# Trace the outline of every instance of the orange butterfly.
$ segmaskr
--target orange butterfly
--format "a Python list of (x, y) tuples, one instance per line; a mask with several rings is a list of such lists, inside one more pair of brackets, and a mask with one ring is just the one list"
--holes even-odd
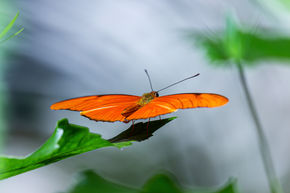
[(81, 115), (93, 120), (110, 122), (121, 121), (126, 123), (132, 120), (145, 119), (174, 112), (180, 109), (203, 107), (217, 107), (226, 104), (229, 100), (225, 97), (217, 94), (207, 93), (192, 93), (176, 94), (163, 96), (159, 96), (158, 92), (181, 82), (188, 79), (198, 76), (199, 74), (192, 76), (168, 86), (158, 91), (153, 91), (151, 81), (147, 71), (145, 70), (149, 80), (152, 92), (146, 93), (141, 96), (127, 95), (122, 94), (100, 95), (80, 97), (66, 100), (55, 103), (50, 108), (54, 110), (65, 110), (80, 111)]

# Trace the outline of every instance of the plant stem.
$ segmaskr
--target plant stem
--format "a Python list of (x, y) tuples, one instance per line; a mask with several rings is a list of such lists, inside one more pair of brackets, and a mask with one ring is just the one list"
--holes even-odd
[(283, 190), (279, 181), (276, 175), (275, 169), (274, 168), (272, 159), (268, 143), (264, 132), (260, 121), (259, 120), (258, 115), (251, 96), (249, 91), (245, 77), (243, 68), (241, 62), (236, 62), (237, 65), (239, 73), (239, 77), (246, 96), (247, 102), (253, 118), (256, 128), (257, 135), (259, 146), (260, 152), (261, 154), (264, 167), (267, 177), (271, 192), (272, 193), (283, 193)]

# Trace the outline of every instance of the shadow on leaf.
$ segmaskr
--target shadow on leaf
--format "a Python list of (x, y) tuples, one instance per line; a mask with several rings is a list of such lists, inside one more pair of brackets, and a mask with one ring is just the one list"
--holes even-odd
[(78, 125), (70, 124), (67, 119), (63, 119), (58, 122), (54, 132), (50, 138), (40, 147), (35, 151), (27, 156), (23, 157), (0, 156), (0, 180), (26, 172), (67, 158), (73, 156), (101, 148), (110, 147), (115, 147), (120, 148), (131, 145), (131, 142), (111, 143), (105, 139), (102, 138), (101, 135), (95, 133), (91, 133), (87, 127), (80, 126)]
[(108, 139), (109, 142), (114, 143), (130, 141), (143, 141), (151, 137), (155, 131), (159, 129), (166, 124), (173, 120), (177, 118), (178, 117), (170, 117), (172, 118), (168, 118), (154, 121), (146, 122), (140, 122), (136, 124), (132, 125), (126, 130), (122, 132), (118, 135), (110, 139)]

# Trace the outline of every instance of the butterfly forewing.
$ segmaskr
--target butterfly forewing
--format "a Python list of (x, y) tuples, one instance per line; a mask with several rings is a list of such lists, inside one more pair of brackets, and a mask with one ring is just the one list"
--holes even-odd
[(81, 111), (81, 115), (97, 121), (106, 121), (110, 122), (119, 121), (124, 121), (125, 117), (121, 114), (123, 110), (130, 106), (137, 104), (141, 97), (132, 95), (94, 95), (96, 96), (91, 96), (75, 98), (62, 101), (51, 105), (51, 109), (56, 110), (66, 110)]
[(182, 94), (178, 94), (162, 96), (157, 98), (154, 102), (159, 103), (164, 103), (177, 109), (195, 108), (202, 107), (208, 107), (208, 108), (221, 106), (227, 103), (228, 99), (225, 97), (221, 95), (210, 93), (186, 93)]
[(102, 107), (114, 104), (136, 103), (141, 97), (139, 96), (129, 95), (125, 95), (113, 94), (111, 95), (98, 95), (81, 97), (69, 99), (55, 103), (50, 108), (54, 110), (67, 110), (80, 111), (84, 111), (91, 110), (95, 108)]
[(157, 97), (152, 100), (144, 105), (140, 105), (139, 102), (142, 97), (138, 96), (130, 95), (99, 95), (75, 98), (66, 100), (56, 103), (51, 106), (51, 109), (57, 110), (66, 109), (66, 110), (81, 111), (81, 115), (97, 121), (109, 121), (107, 122), (122, 121), (126, 122), (129, 120), (145, 119), (174, 112), (179, 109), (193, 108), (204, 107), (216, 107), (221, 106), (227, 103), (228, 99), (225, 97), (217, 94), (207, 93), (186, 93), (180, 94), (169, 95)]
[(126, 118), (128, 120), (145, 119), (153, 117), (160, 115), (171, 113), (179, 109), (193, 108), (204, 107), (216, 107), (221, 106), (227, 103), (228, 101), (229, 100), (225, 97), (217, 94), (205, 93), (187, 93), (183, 94), (178, 94), (162, 96), (155, 98), (149, 103), (135, 112), (133, 114)]

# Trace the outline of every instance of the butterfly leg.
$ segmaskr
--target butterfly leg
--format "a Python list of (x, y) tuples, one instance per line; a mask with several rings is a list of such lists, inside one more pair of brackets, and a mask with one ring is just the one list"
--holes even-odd
[(149, 120), (148, 119), (146, 130), (147, 128), (147, 134), (149, 137), (149, 129), (150, 117)]
[(132, 120), (132, 132), (134, 132), (134, 120)]
[(159, 114), (159, 118), (161, 121), (161, 116)]

